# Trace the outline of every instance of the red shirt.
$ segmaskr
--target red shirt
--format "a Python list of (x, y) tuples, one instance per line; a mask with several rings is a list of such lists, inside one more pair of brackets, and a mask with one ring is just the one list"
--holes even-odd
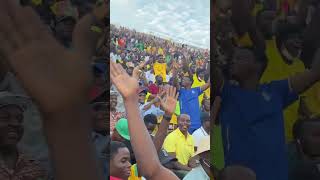
[(154, 95), (157, 94), (158, 94), (159, 90), (159, 87), (155, 84), (150, 84), (148, 87), (149, 92)]

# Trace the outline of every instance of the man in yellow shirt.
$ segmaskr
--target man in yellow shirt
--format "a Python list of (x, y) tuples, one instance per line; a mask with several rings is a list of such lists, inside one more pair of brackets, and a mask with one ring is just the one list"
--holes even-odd
[[(193, 74), (193, 83), (191, 87), (191, 88), (200, 87), (206, 84), (206, 82), (204, 80), (204, 70), (202, 69), (197, 69), (195, 74)], [(203, 92), (205, 93), (202, 93), (199, 97), (199, 106), (201, 106), (204, 94), (206, 97), (210, 97), (210, 90), (208, 87), (208, 89)]]
[(177, 170), (180, 170), (180, 173), (186, 174), (190, 171), (192, 170), (191, 164), (189, 164), (191, 157), (193, 157), (194, 153), (194, 140), (192, 136), (188, 132), (188, 130), (190, 126), (190, 116), (186, 114), (181, 114), (178, 118), (178, 128), (169, 134), (166, 138), (164, 142), (163, 147), (168, 153), (169, 155), (178, 159), (177, 165), (176, 166)]

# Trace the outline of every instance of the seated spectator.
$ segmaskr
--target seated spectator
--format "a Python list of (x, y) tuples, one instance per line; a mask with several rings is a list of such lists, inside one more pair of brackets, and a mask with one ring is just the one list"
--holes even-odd
[(203, 137), (210, 136), (210, 114), (208, 113), (201, 113), (201, 118), (200, 116), (201, 121), (201, 125), (202, 124), (200, 128), (193, 132), (192, 136), (193, 136), (195, 144), (195, 148), (197, 149), (197, 146), (198, 148), (200, 142)]
[(188, 130), (190, 126), (190, 116), (185, 114), (181, 114), (178, 118), (178, 128), (169, 134), (166, 138), (163, 145), (164, 149), (172, 156), (177, 158), (179, 163), (178, 164), (178, 168), (177, 166), (178, 173), (182, 173), (182, 176), (185, 176), (188, 172), (192, 170), (193, 167), (189, 167), (189, 161), (194, 154), (194, 140), (192, 136), (188, 133)]
[(153, 114), (148, 114), (145, 116), (144, 117), (145, 126), (146, 126), (148, 131), (152, 138), (153, 137), (154, 137), (153, 133), (157, 125), (157, 117)]
[(10, 180), (14, 179), (18, 180), (33, 179), (48, 179), (47, 172), (41, 167), (40, 163), (33, 158), (26, 156), (17, 146), (21, 139), (24, 133), (24, 114), (26, 102), (29, 100), (24, 97), (16, 95), (6, 92), (1, 92), (0, 97), (0, 163), (0, 180)]
[(130, 161), (130, 153), (126, 145), (120, 142), (115, 141), (111, 141), (110, 146), (110, 180), (127, 180), (129, 177), (131, 172), (130, 171), (131, 164)]
[(200, 165), (197, 167), (193, 169), (185, 176), (183, 180), (191, 180), (195, 179), (208, 180), (213, 179), (213, 173), (211, 172), (211, 168), (213, 168), (213, 167), (210, 162), (210, 136), (204, 136), (200, 141), (198, 148), (198, 149), (195, 154), (196, 157), (198, 155), (200, 158)]
[(295, 145), (294, 151), (290, 155), (289, 162), (289, 168), (291, 165), (290, 174), (290, 180), (306, 180), (304, 179), (312, 180), (316, 180), (320, 178), (320, 168), (319, 170), (320, 164), (320, 134), (319, 136), (320, 130), (320, 118), (313, 118), (315, 119), (297, 120), (294, 126), (293, 133), (295, 140), (294, 146)]

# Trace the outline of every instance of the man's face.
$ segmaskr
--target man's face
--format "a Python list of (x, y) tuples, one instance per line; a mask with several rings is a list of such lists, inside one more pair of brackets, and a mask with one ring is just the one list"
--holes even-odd
[[(291, 37), (287, 39), (284, 43), (284, 45), (287, 50), (292, 57), (296, 57), (299, 58), (301, 51), (302, 45), (302, 41), (298, 34), (294, 34), (290, 36)], [(281, 51), (282, 53), (283, 55), (283, 50)], [(288, 59), (291, 60), (293, 59)]]
[(117, 105), (117, 95), (111, 95), (110, 98), (110, 107), (111, 109), (115, 109)]
[(156, 127), (156, 124), (148, 123), (146, 125), (147, 131), (148, 129), (149, 134), (153, 134), (152, 133)]
[(192, 83), (189, 77), (185, 77), (185, 75), (182, 79), (182, 83), (181, 81), (183, 87), (187, 87), (191, 86)]
[(211, 111), (210, 110), (210, 100), (208, 99), (204, 99), (203, 102), (203, 109), (207, 112)]
[(21, 139), (23, 135), (24, 130), (23, 125), (23, 118), (24, 120), (23, 112), (18, 106), (14, 105), (9, 105), (4, 107), (0, 108), (0, 146), (3, 147), (15, 147), (17, 144)]
[(127, 70), (127, 72), (131, 77), (133, 73), (133, 68), (131, 67), (130, 66)]
[(160, 63), (164, 63), (164, 59), (163, 56), (159, 56), (159, 58), (158, 62)]
[(204, 80), (204, 72), (200, 72), (199, 74), (198, 72), (198, 78), (202, 80)]
[(66, 19), (58, 23), (57, 24), (55, 28), (56, 32), (60, 38), (61, 37), (63, 39), (71, 41), (72, 39), (72, 35), (75, 25), (75, 20), (74, 20), (70, 18)]
[(190, 116), (185, 114), (183, 114), (179, 116), (178, 122), (178, 126), (180, 130), (182, 133), (186, 133), (187, 132), (189, 128), (191, 123), (190, 118)]
[(112, 172), (118, 176), (124, 178), (122, 179), (127, 179), (130, 175), (131, 169), (130, 171), (131, 165), (130, 160), (131, 162), (130, 153), (128, 149), (129, 148), (119, 148), (117, 153), (115, 154), (111, 160), (110, 166), (111, 165)]
[(320, 119), (318, 120), (313, 121), (315, 122), (310, 122), (306, 123), (303, 125), (304, 131), (302, 139), (302, 146), (305, 154), (306, 153), (308, 156), (313, 157), (320, 157)]
[(234, 55), (231, 66), (230, 70), (231, 76), (235, 78), (237, 80), (244, 80), (246, 79), (254, 73), (257, 73), (256, 64), (253, 53), (249, 50), (245, 49), (236, 49)]
[(163, 84), (163, 80), (162, 76), (158, 75), (157, 77), (156, 75), (156, 82), (158, 85), (162, 85)]
[(139, 103), (144, 104), (146, 95), (144, 93), (140, 93), (139, 96)]

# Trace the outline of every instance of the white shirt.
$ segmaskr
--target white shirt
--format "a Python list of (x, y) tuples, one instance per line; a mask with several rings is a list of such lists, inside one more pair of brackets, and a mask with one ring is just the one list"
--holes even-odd
[(202, 167), (201, 165), (191, 170), (183, 179), (184, 180), (210, 180), (210, 178)]
[(209, 134), (205, 131), (203, 127), (202, 126), (199, 128), (195, 131), (194, 131), (192, 135), (194, 139), (195, 147), (198, 147), (201, 139), (206, 136), (209, 136)]
[(151, 102), (149, 102), (145, 103), (146, 104), (140, 106), (140, 111), (142, 118), (145, 116), (149, 114), (153, 114), (158, 117), (163, 115), (166, 113), (159, 108), (160, 107), (156, 107), (153, 103), (150, 108), (146, 110), (143, 110), (144, 107), (150, 103)]
[(151, 80), (154, 84), (155, 80), (155, 76), (152, 72), (151, 74), (151, 71), (147, 71), (146, 73), (145, 71), (146, 79), (148, 80), (148, 84)]

